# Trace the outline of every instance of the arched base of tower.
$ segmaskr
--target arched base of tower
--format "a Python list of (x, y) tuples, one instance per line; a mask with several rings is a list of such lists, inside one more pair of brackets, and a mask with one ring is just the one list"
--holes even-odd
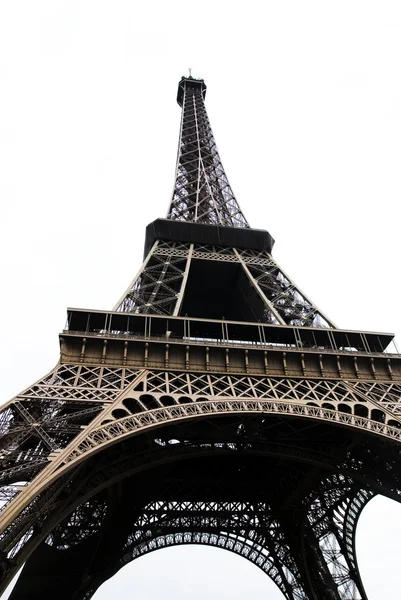
[(352, 477), (345, 460), (341, 471), (338, 456), (345, 453), (352, 440), (352, 433), (344, 428), (289, 419), (235, 416), (172, 426), (159, 430), (157, 440), (150, 435), (127, 440), (94, 457), (77, 470), (68, 489), (69, 509), (52, 517), (58, 524), (41, 533), (45, 538), (31, 554), (9, 600), (47, 600), (56, 597), (62, 600), (87, 600), (108, 579), (127, 563), (144, 554), (173, 545), (200, 544), (223, 548), (242, 556), (262, 569), (276, 584), (288, 600), (366, 600), (355, 558), (354, 538), (356, 522), (361, 509), (374, 493), (361, 488), (361, 476)]

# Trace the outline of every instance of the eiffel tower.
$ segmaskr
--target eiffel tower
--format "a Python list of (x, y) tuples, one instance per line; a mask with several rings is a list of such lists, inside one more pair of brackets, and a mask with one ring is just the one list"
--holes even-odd
[(179, 81), (177, 100), (182, 112), (174, 191), (166, 219), (156, 219), (146, 230), (144, 261), (136, 276), (112, 311), (71, 309), (60, 337), (60, 359), (54, 370), (3, 406), (1, 414), (1, 514), (0, 560), (2, 590), (25, 564), (10, 599), (87, 600), (126, 563), (151, 551), (175, 545), (202, 544), (230, 550), (254, 563), (272, 579), (287, 600), (366, 600), (355, 553), (355, 532), (359, 515), (368, 501), (378, 493), (399, 501), (401, 490), (400, 453), (401, 431), (401, 356), (388, 351), (393, 335), (340, 329), (309, 299), (272, 258), (273, 239), (267, 231), (251, 228), (238, 204), (222, 166), (204, 104), (206, 84), (190, 76)]

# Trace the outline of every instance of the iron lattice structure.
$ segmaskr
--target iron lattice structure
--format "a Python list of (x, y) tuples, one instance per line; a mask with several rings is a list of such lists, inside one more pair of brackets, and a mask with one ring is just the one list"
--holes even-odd
[(237, 227), (249, 227), (232, 191), (222, 165), (204, 104), (206, 85), (201, 81), (192, 81), (183, 79), (179, 84), (177, 100), (182, 109), (181, 127), (176, 169), (174, 191), (167, 217), (169, 219), (190, 222)]
[(204, 105), (205, 82), (188, 77), (180, 81), (178, 95), (182, 116), (174, 192), (167, 219), (158, 219), (147, 227), (143, 267), (111, 312), (70, 308), (66, 328), (60, 335), (60, 360), (52, 371), (3, 407), (0, 417), (2, 441), (0, 483), (1, 513), (0, 560), (3, 589), (24, 562), (25, 566), (10, 598), (78, 600), (90, 598), (102, 583), (130, 561), (148, 552), (178, 544), (204, 544), (227, 549), (249, 559), (272, 579), (288, 600), (366, 600), (355, 553), (355, 530), (361, 510), (376, 493), (400, 500), (401, 356), (388, 351), (393, 335), (337, 329), (272, 259), (273, 240), (267, 232), (250, 228), (238, 205), (222, 167)]

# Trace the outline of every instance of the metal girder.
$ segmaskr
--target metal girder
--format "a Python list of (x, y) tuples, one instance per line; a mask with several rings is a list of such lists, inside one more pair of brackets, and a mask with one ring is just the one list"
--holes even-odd
[(318, 309), (283, 271), (267, 251), (248, 250), (159, 240), (155, 243), (140, 270), (114, 308), (116, 311), (149, 314), (172, 315), (180, 314), (188, 276), (192, 262), (202, 260), (235, 264), (240, 264), (249, 282), (256, 290), (264, 305), (264, 310), (260, 317), (261, 322), (310, 327), (334, 327), (333, 323)]
[(230, 186), (222, 165), (206, 111), (202, 89), (193, 83), (189, 77), (183, 81), (183, 94), (181, 126), (173, 196), (168, 212), (167, 218), (174, 220), (237, 227), (249, 227)]

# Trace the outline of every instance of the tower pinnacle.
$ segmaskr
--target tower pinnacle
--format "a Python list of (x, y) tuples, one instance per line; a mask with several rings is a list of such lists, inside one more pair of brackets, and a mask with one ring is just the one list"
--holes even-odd
[(178, 86), (177, 101), (182, 108), (182, 113), (175, 179), (174, 191), (167, 217), (168, 219), (233, 227), (249, 228), (249, 225), (239, 206), (225, 174), (207, 114), (204, 102), (207, 87), (203, 79), (195, 79), (191, 76), (181, 78)]

